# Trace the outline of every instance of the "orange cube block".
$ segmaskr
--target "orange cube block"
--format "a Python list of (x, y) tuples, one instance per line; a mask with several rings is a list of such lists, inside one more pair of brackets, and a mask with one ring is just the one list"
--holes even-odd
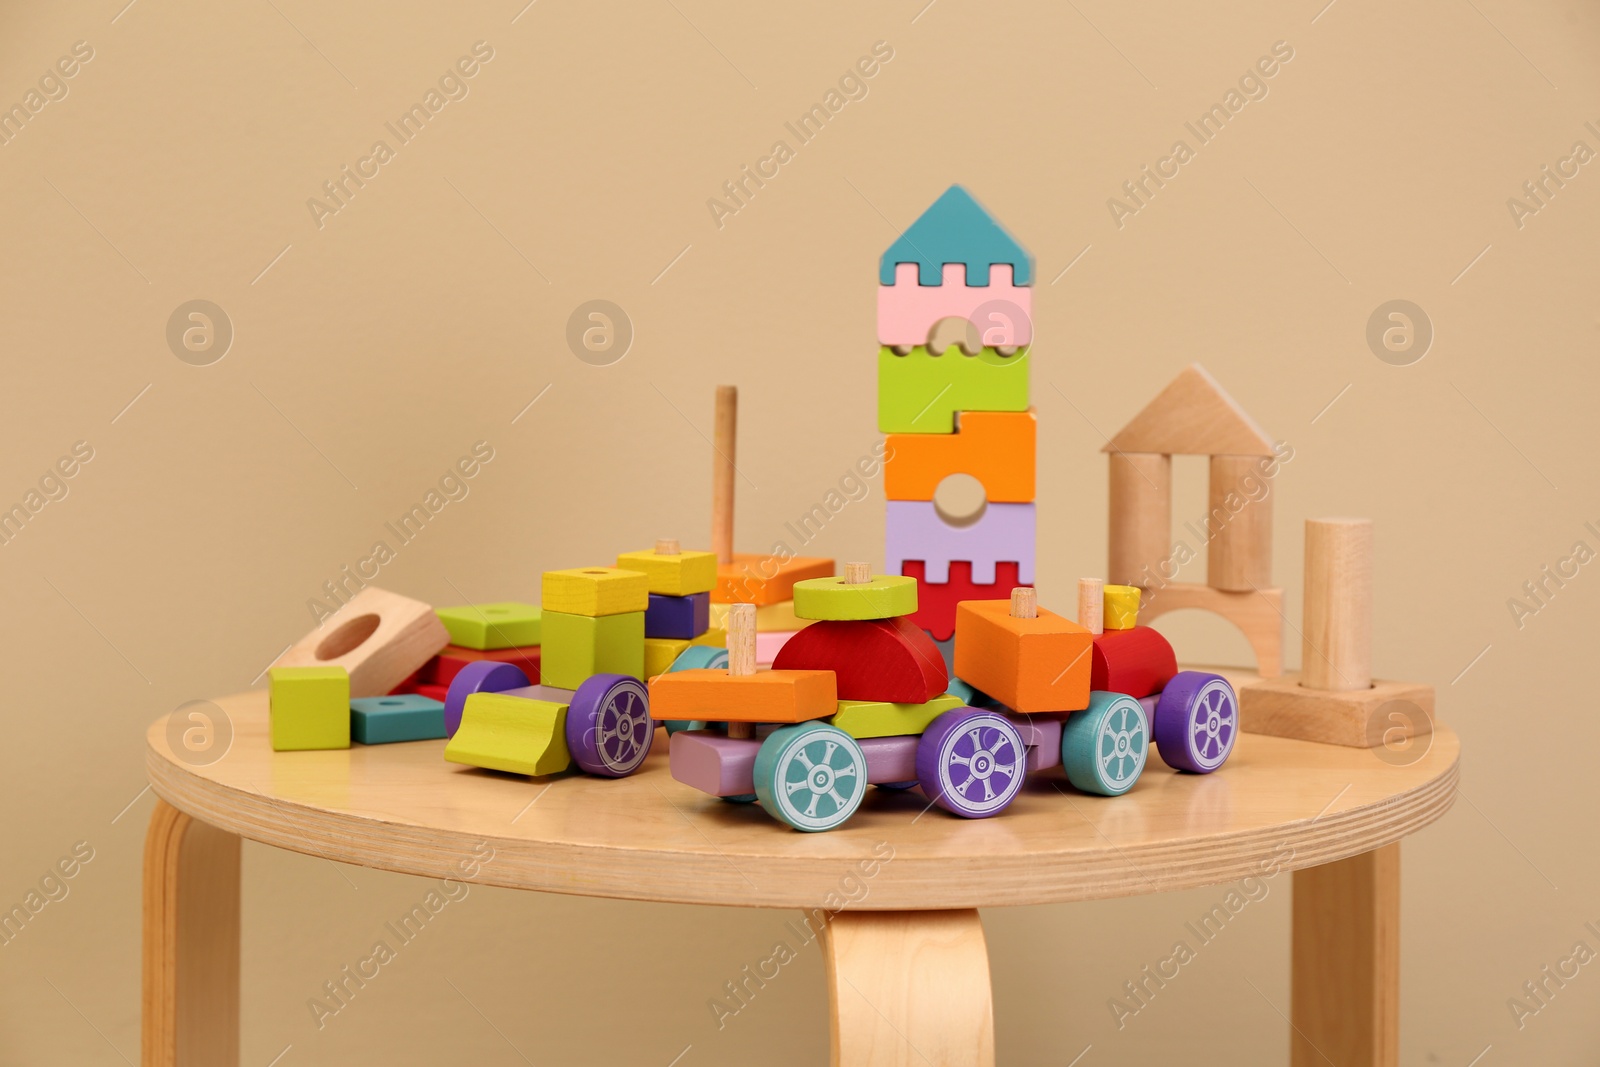
[(1084, 710), (1089, 704), (1093, 636), (1087, 628), (1040, 607), (1036, 618), (1011, 617), (1009, 600), (962, 601), (957, 605), (955, 635), (955, 675), (1015, 711), (1030, 713)]
[(1033, 409), (1022, 412), (965, 411), (958, 413), (958, 429), (952, 434), (898, 433), (887, 436), (887, 457), (883, 463), (885, 497), (890, 500), (933, 501), (939, 484), (952, 473), (968, 474), (983, 484), (986, 500), (992, 503), (1030, 503), (1035, 500), (1037, 423)]
[(834, 559), (794, 556), (745, 554), (735, 553), (731, 563), (719, 564), (717, 581), (711, 592), (712, 603), (749, 603), (765, 606), (793, 599), (793, 589), (796, 582), (809, 579), (834, 576)]
[(835, 672), (825, 670), (773, 670), (738, 676), (730, 675), (727, 669), (685, 669), (659, 675), (649, 680), (650, 714), (654, 720), (701, 720), (717, 722), (796, 723), (828, 717), (838, 712)]

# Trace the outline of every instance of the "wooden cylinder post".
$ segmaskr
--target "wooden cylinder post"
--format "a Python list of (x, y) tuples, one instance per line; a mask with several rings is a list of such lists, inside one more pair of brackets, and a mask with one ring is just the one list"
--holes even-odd
[(1078, 623), (1092, 634), (1103, 633), (1104, 581), (1098, 578), (1080, 578), (1078, 584)]
[(733, 386), (718, 386), (716, 390), (713, 447), (712, 524), (712, 547), (720, 565), (733, 562), (733, 534), (737, 413), (737, 388)]
[(1302, 686), (1325, 691), (1356, 691), (1371, 687), (1372, 520), (1361, 518), (1307, 519), (1305, 539)]
[(674, 556), (682, 554), (679, 540), (675, 538), (658, 538), (655, 543), (654, 554), (661, 556)]
[(1109, 563), (1107, 580), (1113, 584), (1144, 585), (1150, 581), (1149, 573), (1171, 580), (1172, 575), (1160, 575), (1159, 568), (1171, 555), (1171, 457), (1162, 453), (1109, 453)]
[(868, 564), (864, 562), (847, 562), (845, 566), (844, 580), (845, 584), (865, 584), (870, 582), (870, 569)]
[(1029, 587), (1017, 587), (1012, 590), (1010, 601), (1010, 615), (1015, 618), (1033, 619), (1038, 617), (1037, 597), (1035, 588)]
[[(755, 604), (741, 603), (730, 605), (727, 619), (727, 632), (726, 636), (730, 676), (752, 676), (757, 672), (756, 651), (756, 608)], [(754, 736), (754, 725), (750, 723), (729, 722), (728, 727), (728, 737), (746, 739)]]
[[(1208, 529), (1211, 535), (1208, 547), (1207, 585), (1225, 591), (1248, 592), (1271, 587), (1272, 524), (1272, 501), (1267, 484), (1258, 471), (1259, 457), (1216, 455), (1210, 457)], [(1252, 490), (1260, 495), (1258, 499), (1250, 499)]]

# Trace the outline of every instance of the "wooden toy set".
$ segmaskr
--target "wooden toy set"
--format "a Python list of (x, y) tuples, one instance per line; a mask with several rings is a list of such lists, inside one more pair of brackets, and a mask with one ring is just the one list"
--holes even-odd
[[(1223, 768), (1241, 730), (1368, 748), (1432, 729), (1431, 687), (1370, 680), (1371, 522), (1354, 518), (1307, 522), (1303, 675), (1281, 677), (1282, 590), (1271, 584), (1270, 479), (1291, 451), (1272, 442), (1198, 364), (1185, 370), (1105, 446), (1110, 460), (1110, 581), (1080, 579), (1075, 622), (1040, 606), (1034, 588), (1037, 421), (1028, 396), (1032, 259), (961, 187), (951, 187), (882, 257), (879, 282), (879, 427), (885, 434), (886, 574), (824, 558), (755, 556), (732, 552), (737, 391), (717, 390), (710, 551), (684, 551), (675, 538), (615, 557), (615, 564), (544, 572), (541, 605), (509, 602), (439, 609), (368, 586), (322, 627), (289, 649), (270, 672), (271, 744), (279, 752), (443, 739), (447, 762), (537, 777), (573, 769), (610, 778), (637, 772), (664, 727), (671, 776), (716, 798), (759, 805), (775, 819), (800, 831), (831, 830), (851, 818), (872, 787), (921, 790), (931, 804), (966, 819), (998, 815), (1017, 797), (1027, 777), (1057, 766), (1080, 792), (1114, 798), (1135, 787), (1153, 745), (1165, 765), (1201, 775)], [(1210, 610), (1238, 625), (1252, 645), (1259, 675), (1179, 670), (1173, 647), (1147, 622), (1180, 607)], [(1171, 524), (1171, 455), (1210, 457), (1207, 583), (1178, 583)], [(962, 522), (940, 513), (934, 493), (951, 474), (970, 474), (985, 490), (983, 510)], [(933, 343), (955, 321), (968, 343)]]

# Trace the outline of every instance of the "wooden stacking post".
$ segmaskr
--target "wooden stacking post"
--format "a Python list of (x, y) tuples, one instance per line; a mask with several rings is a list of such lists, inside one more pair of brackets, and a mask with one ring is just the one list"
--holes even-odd
[(675, 538), (658, 538), (655, 543), (654, 549), (655, 555), (668, 556), (674, 556), (682, 554), (679, 540)]
[(1171, 552), (1171, 456), (1166, 454), (1110, 452), (1109, 457), (1109, 569), (1107, 580), (1114, 584), (1145, 585)]
[(1037, 597), (1035, 588), (1029, 587), (1018, 587), (1013, 589), (1011, 593), (1010, 614), (1013, 618), (1033, 619), (1038, 617)]
[[(756, 605), (747, 603), (730, 605), (726, 623), (727, 631), (726, 636), (730, 676), (748, 676), (757, 673), (756, 650)], [(727, 735), (731, 738), (749, 738), (754, 736), (752, 722), (729, 722)]]
[[(1244, 487), (1247, 481), (1267, 487), (1258, 470), (1259, 456), (1214, 455), (1209, 458), (1209, 520), (1213, 532), (1208, 547), (1207, 584), (1216, 589), (1240, 593), (1271, 587), (1272, 502), (1270, 493), (1251, 501)], [(1230, 494), (1245, 501), (1241, 510), (1233, 512), (1226, 502)]]
[(865, 584), (870, 582), (870, 569), (868, 564), (864, 562), (847, 562), (845, 566), (844, 580), (846, 584)]
[(733, 536), (737, 410), (737, 388), (733, 386), (718, 386), (716, 391), (713, 448), (712, 545), (720, 565), (733, 562)]
[(1325, 691), (1365, 690), (1371, 687), (1372, 563), (1372, 520), (1361, 518), (1307, 519), (1305, 540), (1302, 686)]
[(1078, 584), (1078, 623), (1094, 634), (1103, 633), (1104, 587), (1104, 580), (1097, 578), (1080, 578)]

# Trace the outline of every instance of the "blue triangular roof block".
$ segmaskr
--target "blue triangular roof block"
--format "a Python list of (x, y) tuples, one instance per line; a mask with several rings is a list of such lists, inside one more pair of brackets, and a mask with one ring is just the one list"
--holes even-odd
[(1032, 256), (960, 185), (951, 185), (880, 258), (880, 284), (894, 285), (896, 266), (901, 263), (918, 263), (920, 285), (940, 285), (943, 264), (960, 262), (966, 265), (968, 286), (988, 286), (991, 263), (1011, 263), (1016, 286), (1032, 283)]

